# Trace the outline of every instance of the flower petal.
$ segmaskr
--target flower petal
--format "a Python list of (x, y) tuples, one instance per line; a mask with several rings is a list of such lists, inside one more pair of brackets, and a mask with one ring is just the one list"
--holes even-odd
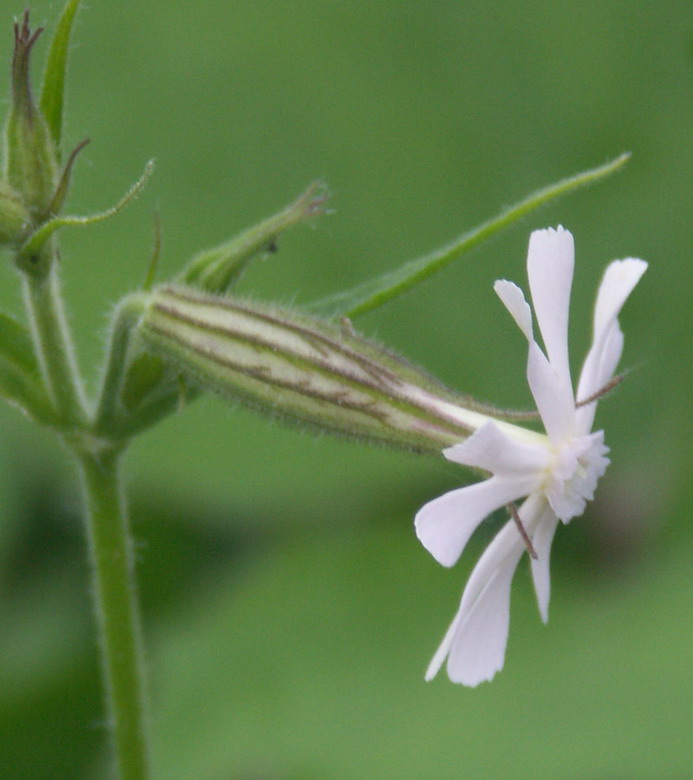
[(548, 610), (550, 594), (550, 555), (552, 542), (558, 523), (558, 518), (548, 505), (546, 507), (539, 520), (535, 531), (532, 536), (532, 543), (537, 554), (537, 559), (531, 559), (532, 575), (540, 614), (544, 622), (548, 622)]
[[(447, 654), (448, 659), (447, 670), (451, 680), (473, 687), (493, 677), (503, 666), (509, 623), (509, 608), (511, 583), (518, 562), (525, 549), (524, 542), (519, 534), (514, 522), (510, 521), (501, 530), (487, 548), (474, 569), (464, 591), (459, 610), (431, 663), (426, 675), (427, 680), (435, 676)], [(532, 494), (520, 509), (520, 515), (530, 532), (534, 527), (545, 504), (540, 494)]]
[(444, 637), (428, 667), (424, 678), (427, 682), (433, 679), (437, 674), (448, 655), (451, 646), (462, 618), (462, 613), (458, 611), (448, 629)]
[(454, 565), (474, 531), (484, 518), (506, 504), (528, 494), (534, 482), (525, 476), (511, 478), (505, 477), (496, 477), (462, 488), (451, 491), (425, 504), (416, 515), (415, 522), (417, 537), (438, 562), (447, 567)]
[(492, 422), (488, 422), (463, 442), (443, 450), (445, 457), (454, 462), (467, 466), (480, 468), (500, 476), (534, 475), (546, 468), (549, 458), (548, 449), (539, 445), (523, 442), (508, 435)]
[[(620, 330), (617, 319), (619, 313), (626, 300), (647, 268), (647, 263), (636, 258), (612, 262), (607, 268), (599, 288), (595, 310), (593, 343), (582, 369), (578, 386), (577, 396), (578, 400), (586, 399), (599, 392), (611, 379), (619, 362), (623, 347), (623, 335)], [(580, 433), (587, 433), (591, 428), (596, 410), (596, 400), (578, 410), (577, 429)]]
[(639, 259), (629, 258), (622, 260), (617, 260), (610, 263), (605, 272), (601, 283), (598, 292), (594, 318), (594, 331), (595, 341), (599, 338), (599, 334), (608, 328), (611, 323), (616, 319), (625, 302), (637, 284), (647, 268), (647, 263)]
[(535, 342), (530, 342), (527, 369), (527, 379), (533, 396), (548, 436), (554, 444), (559, 443), (573, 434), (575, 423), (575, 404), (570, 384), (565, 382), (565, 378), (558, 375), (551, 364)]
[[(503, 666), (509, 626), (509, 614), (511, 583), (516, 567), (525, 548), (515, 526), (511, 520), (497, 535), (476, 566), (465, 589), (458, 614), (453, 622), (454, 630), (448, 640), (447, 665), (448, 676), (452, 681), (473, 687), (484, 681), (490, 680)], [(428, 679), (434, 670), (432, 665), (427, 674)]]
[(572, 284), (574, 261), (574, 243), (571, 233), (560, 226), (556, 229), (534, 231), (530, 238), (527, 265), (532, 302), (549, 360), (553, 368), (564, 383), (571, 386), (568, 353), (568, 322), (570, 295)]
[(532, 315), (530, 307), (526, 300), (522, 291), (516, 284), (506, 280), (497, 280), (494, 285), (494, 290), (526, 337), (529, 341), (533, 341)]

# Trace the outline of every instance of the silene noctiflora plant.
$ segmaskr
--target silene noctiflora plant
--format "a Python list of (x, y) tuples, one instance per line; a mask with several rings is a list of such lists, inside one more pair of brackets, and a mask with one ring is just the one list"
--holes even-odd
[(548, 619), (549, 555), (555, 528), (582, 513), (609, 461), (602, 431), (591, 432), (597, 401), (611, 389), (624, 342), (616, 317), (647, 266), (641, 259), (613, 261), (607, 268), (597, 294), (592, 342), (575, 390), (571, 380), (567, 346), (568, 306), (573, 273), (573, 238), (564, 228), (532, 232), (527, 265), (532, 302), (544, 349), (535, 340), (531, 310), (521, 290), (509, 281), (496, 281), (495, 290), (528, 342), (527, 378), (544, 432), (518, 424), (518, 416), (451, 391), (421, 369), (354, 331), (353, 319), (410, 289), (497, 232), (551, 200), (610, 175), (625, 163), (627, 155), (538, 191), (444, 247), (388, 273), (300, 309), (239, 297), (233, 288), (251, 262), (273, 251), (281, 235), (293, 226), (316, 219), (325, 211), (326, 188), (316, 183), (281, 211), (223, 244), (192, 257), (175, 278), (155, 286), (155, 257), (143, 285), (125, 297), (113, 310), (97, 397), (87, 398), (77, 364), (60, 285), (59, 228), (91, 224), (115, 215), (145, 186), (152, 164), (117, 205), (90, 216), (64, 216), (72, 171), (82, 144), (64, 151), (62, 135), (66, 65), (72, 27), (81, 0), (67, 0), (50, 45), (40, 94), (33, 96), (30, 65), (41, 30), (31, 30), (28, 12), (14, 24), (10, 101), (5, 126), (0, 202), (0, 242), (12, 259), (23, 288), (27, 323), (0, 312), (0, 395), (38, 423), (54, 430), (74, 457), (81, 479), (109, 728), (119, 777), (146, 778), (150, 772), (147, 703), (127, 506), (119, 465), (130, 439), (209, 390), (287, 421), (417, 453), (434, 453), (488, 475), (483, 481), (455, 490), (425, 505), (416, 515), (416, 533), (439, 563), (451, 567), (479, 523), (491, 512), (506, 506), (509, 519), (481, 557), (465, 588), (458, 613), (428, 669), (427, 678), (433, 677), (446, 658), (450, 679), (472, 686), (489, 679), (502, 667), (508, 630), (511, 580), (520, 557), (527, 550), (542, 618)]

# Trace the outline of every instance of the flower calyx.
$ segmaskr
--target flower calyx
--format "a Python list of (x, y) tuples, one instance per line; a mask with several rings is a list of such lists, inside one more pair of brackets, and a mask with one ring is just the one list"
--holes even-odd
[(437, 453), (442, 448), (465, 439), (487, 417), (489, 411), (467, 397), (456, 395), (425, 373), (373, 342), (334, 323), (298, 311), (233, 296), (215, 296), (182, 286), (165, 286), (148, 293), (138, 332), (141, 343), (197, 386), (247, 404), (271, 416), (325, 431), (413, 451)]
[(54, 197), (59, 177), (57, 152), (45, 117), (33, 98), (30, 74), (31, 54), (43, 28), (32, 31), (29, 25), (29, 14), (26, 10), (21, 22), (14, 22), (14, 53), (12, 63), (12, 93), (5, 131), (5, 148), (4, 175), (5, 185), (18, 194), (31, 222), (36, 223), (46, 216)]

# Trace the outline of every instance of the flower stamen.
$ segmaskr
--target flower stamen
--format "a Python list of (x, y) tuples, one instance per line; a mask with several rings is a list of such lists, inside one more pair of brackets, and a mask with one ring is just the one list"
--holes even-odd
[(528, 534), (520, 516), (514, 503), (510, 501), (507, 505), (508, 512), (515, 523), (517, 528), (531, 558), (538, 561), (538, 555)]
[(583, 400), (576, 402), (576, 408), (582, 407), (599, 400), (605, 396), (618, 386), (625, 378), (625, 374), (621, 374), (615, 376), (600, 389)]

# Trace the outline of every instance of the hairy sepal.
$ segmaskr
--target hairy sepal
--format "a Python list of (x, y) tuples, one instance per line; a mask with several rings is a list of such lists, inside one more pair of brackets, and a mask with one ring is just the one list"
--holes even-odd
[(269, 415), (322, 430), (416, 451), (437, 451), (468, 436), (470, 430), (441, 410), (444, 405), (469, 404), (469, 399), (456, 396), (425, 373), (375, 343), (355, 334), (352, 330), (298, 312), (241, 298), (209, 296), (187, 288), (168, 286), (152, 292), (138, 329), (142, 343), (204, 388), (234, 400), (240, 400)]

